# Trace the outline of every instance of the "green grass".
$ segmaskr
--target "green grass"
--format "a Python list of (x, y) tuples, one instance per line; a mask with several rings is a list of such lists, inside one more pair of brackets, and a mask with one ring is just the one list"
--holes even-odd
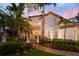
[[(59, 55), (52, 53), (45, 52), (36, 48), (32, 48), (32, 51), (29, 51), (29, 53), (26, 53), (25, 56), (59, 56)], [(8, 43), (13, 43), (15, 41), (8, 41)], [(0, 42), (0, 46), (2, 46), (2, 42)]]
[(56, 54), (55, 54), (42, 51), (37, 49), (38, 48), (33, 48), (31, 52), (29, 52), (28, 56), (60, 56)]

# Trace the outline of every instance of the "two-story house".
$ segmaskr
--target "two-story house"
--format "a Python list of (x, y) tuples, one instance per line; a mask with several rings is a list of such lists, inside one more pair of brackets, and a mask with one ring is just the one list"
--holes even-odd
[[(45, 17), (44, 24), (44, 36), (51, 39), (56, 38), (58, 38), (58, 32), (59, 22), (63, 20), (63, 17), (60, 16), (50, 11), (51, 12), (49, 12), (43, 15), (45, 16), (44, 19)], [(30, 24), (32, 25), (33, 29), (32, 33), (33, 33), (34, 36), (37, 36), (35, 35), (40, 36), (42, 35), (42, 21), (43, 17), (42, 19), (43, 16), (41, 15), (38, 15), (34, 16), (29, 16)]]

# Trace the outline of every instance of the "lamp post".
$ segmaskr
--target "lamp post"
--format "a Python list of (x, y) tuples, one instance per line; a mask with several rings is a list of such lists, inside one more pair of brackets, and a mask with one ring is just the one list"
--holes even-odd
[(5, 44), (6, 44), (7, 40), (7, 33), (4, 32), (2, 38), (2, 43)]

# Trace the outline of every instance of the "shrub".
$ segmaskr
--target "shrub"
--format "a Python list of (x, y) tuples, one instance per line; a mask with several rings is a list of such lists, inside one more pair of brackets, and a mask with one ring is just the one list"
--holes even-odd
[(44, 45), (45, 43), (44, 39), (40, 39), (39, 42), (39, 44)]
[(45, 39), (41, 39), (40, 42), (41, 45), (47, 46), (57, 49), (61, 50), (72, 51), (79, 52), (79, 41), (76, 42), (76, 41), (65, 39), (66, 40), (60, 39), (55, 39), (52, 41), (51, 41), (48, 39), (43, 40)]
[(79, 52), (79, 43), (71, 40), (54, 40), (52, 44), (52, 48), (63, 50), (72, 51)]
[(50, 39), (46, 39), (48, 38), (44, 39), (40, 39), (39, 44), (46, 46), (49, 46), (50, 41), (51, 43)]
[(7, 43), (6, 45), (2, 45), (2, 46), (0, 50), (0, 55), (15, 55), (20, 48), (20, 44), (13, 42), (9, 43), (11, 42)]
[(25, 46), (22, 42), (18, 41), (11, 41), (7, 42), (7, 44), (3, 45), (4, 44), (0, 45), (0, 55), (3, 55), (1, 56), (6, 55), (10, 55), (8, 56), (13, 55), (24, 55), (23, 51), (24, 52), (25, 51), (29, 52), (27, 51), (31, 51), (32, 47), (32, 46), (29, 42), (27, 45), (27, 42)]
[(30, 51), (32, 49), (32, 45), (29, 43), (27, 43), (23, 45), (22, 48), (23, 49), (27, 51)]

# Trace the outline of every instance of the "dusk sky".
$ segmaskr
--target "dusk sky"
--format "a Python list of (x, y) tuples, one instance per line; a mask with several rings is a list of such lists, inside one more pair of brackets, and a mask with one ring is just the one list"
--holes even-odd
[[(50, 11), (51, 11), (59, 15), (60, 15), (65, 18), (71, 18), (75, 16), (76, 16), (79, 11), (79, 3), (57, 3), (56, 7), (52, 6), (54, 5), (45, 6), (45, 9), (46, 13)], [(23, 12), (25, 12), (24, 16), (28, 16), (26, 15), (30, 16), (29, 15), (31, 16), (39, 14), (41, 14), (41, 12), (39, 11), (32, 12), (28, 14), (26, 8), (25, 11)], [(4, 7), (4, 8), (9, 4), (0, 4), (0, 6)]]

